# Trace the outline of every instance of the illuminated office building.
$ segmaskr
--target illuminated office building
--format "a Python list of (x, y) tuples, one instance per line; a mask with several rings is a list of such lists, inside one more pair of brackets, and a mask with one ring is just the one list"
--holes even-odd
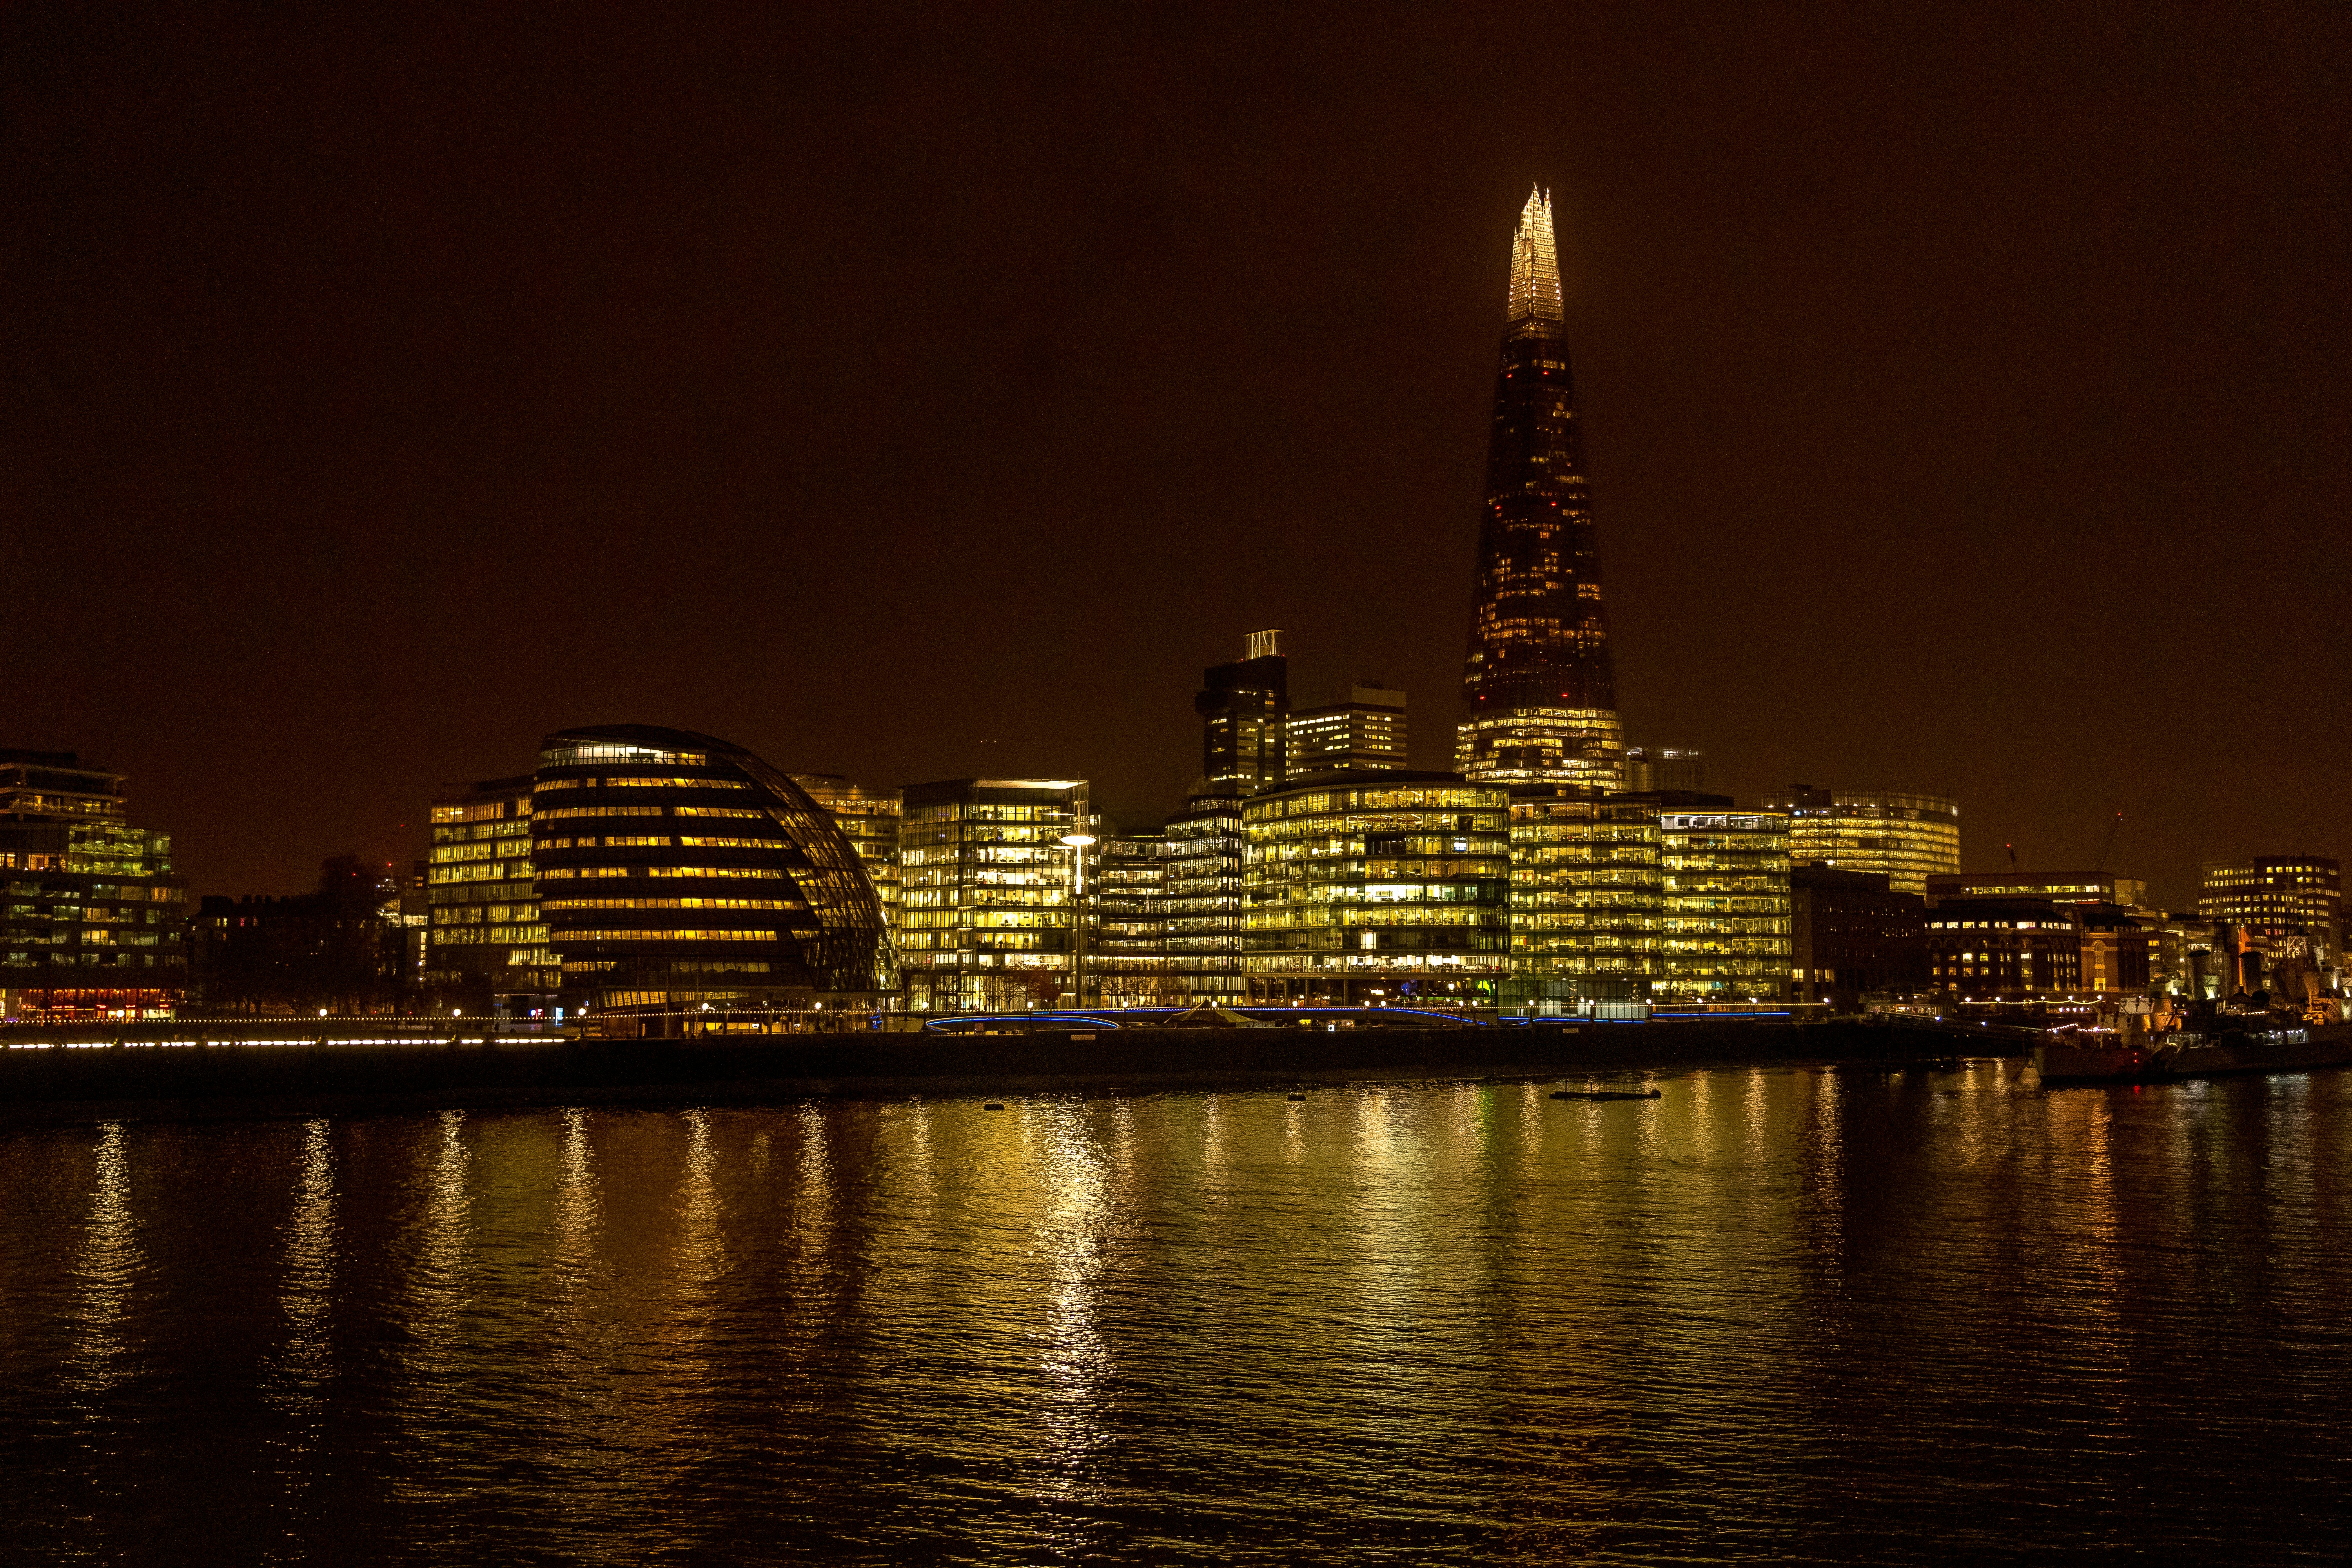
[(863, 786), (837, 774), (796, 773), (789, 775), (817, 805), (824, 808), (857, 851), (895, 938), (899, 912), (898, 837), (902, 791)]
[(1792, 965), (1788, 817), (1779, 813), (1738, 811), (1728, 797), (1662, 792), (1643, 797), (1619, 796), (1620, 801), (1643, 800), (1656, 808), (1663, 899), (1659, 994), (1671, 999), (1780, 1001), (1788, 998)]
[(1104, 835), (1089, 850), (1085, 910), (1087, 937), (1084, 957), (1083, 1003), (1108, 1007), (1171, 1005), (1182, 1000), (1168, 984), (1167, 918), (1164, 907), (1171, 844), (1165, 835)]
[(425, 875), (428, 914), (425, 978), (427, 993), (438, 1003), (477, 1012), (491, 1008), (522, 1014), (555, 1005), (563, 975), (541, 914), (530, 837), (534, 777), (527, 774), (452, 789), (434, 800), (429, 808), (432, 839)]
[(2238, 925), (2273, 953), (2288, 951), (2290, 938), (2301, 938), (2312, 961), (2322, 965), (2340, 961), (2342, 951), (2341, 868), (2335, 859), (2315, 856), (2282, 856), (2206, 862), (2197, 910), (2201, 919)]
[(2027, 898), (2083, 904), (2109, 902), (2135, 909), (2146, 902), (2147, 884), (2143, 879), (2088, 874), (2036, 874), (2013, 871), (1993, 874), (1932, 874), (1926, 879), (1926, 896), (1932, 900), (1979, 898), (2004, 899)]
[(1243, 963), (1254, 1001), (1342, 1004), (1437, 1000), (1490, 1002), (1508, 963), (1508, 796), (1500, 786), (1470, 783), (1451, 773), (1338, 773), (1253, 797), (1242, 805), (1247, 846)]
[(1400, 770), (1407, 768), (1406, 692), (1380, 687), (1354, 686), (1345, 702), (1291, 712), (1286, 724), (1287, 779), (1294, 781), (1326, 772)]
[(1765, 802), (1764, 809), (1789, 816), (1789, 855), (1793, 865), (1822, 864), (1840, 869), (1885, 874), (1893, 890), (1925, 895), (1927, 877), (1960, 871), (1960, 839), (1958, 805), (1946, 797), (1886, 791), (1835, 791), (1798, 784), (1787, 799)]
[(1926, 912), (1927, 942), (1931, 986), (1951, 999), (1965, 1002), (2045, 1003), (2081, 995), (2082, 906), (2046, 900), (1989, 900), (1948, 903)]
[(904, 790), (900, 836), (901, 958), (910, 1009), (946, 1012), (1002, 1012), (1070, 1002), (1076, 942), (1075, 850), (1061, 840), (1091, 830), (1085, 781), (960, 779), (909, 785)]
[(871, 1002), (895, 988), (896, 977), (880, 902), (852, 841), (791, 778), (741, 748), (706, 735), (639, 725), (568, 729), (544, 741), (532, 790), (530, 846), (548, 943), (561, 962), (564, 1005), (621, 1013), (793, 1006), (814, 1001)]
[(1470, 779), (1487, 783), (1552, 782), (1613, 790), (1623, 787), (1623, 752), (1580, 426), (1577, 418), (1549, 201), (1538, 192), (1525, 205), (1514, 237), (1507, 318), (1496, 392), (1465, 690), (1466, 716), (1457, 734), (1457, 765)]
[(1180, 813), (1169, 819), (1163, 831), (1168, 844), (1161, 904), (1167, 956), (1166, 987), (1171, 1002), (1228, 1004), (1243, 999), (1245, 988), (1241, 959), (1246, 850), (1241, 796), (1210, 791), (1204, 781)]
[(1584, 1001), (1647, 1001), (1660, 974), (1664, 901), (1656, 807), (1646, 803), (1607, 799), (1595, 791), (1568, 785), (1522, 784), (1509, 789), (1509, 976), (1501, 991), (1505, 1003), (1547, 1013), (1570, 1010)]
[(1207, 668), (1194, 705), (1203, 722), (1203, 773), (1211, 789), (1246, 796), (1282, 784), (1286, 775), (1287, 660), (1280, 652), (1278, 630), (1248, 633), (1244, 659)]
[(170, 836), (132, 826), (126, 818), (122, 786), (127, 775), (83, 766), (75, 753), (0, 749), (0, 892), (5, 892), (5, 921), (0, 921), (0, 1017), (43, 1019), (166, 1016), (184, 1000), (189, 981), (189, 908), (185, 879), (173, 871)]
[(1706, 788), (1703, 753), (1694, 750), (1634, 747), (1625, 751), (1625, 788), (1632, 793), (1678, 792), (1703, 792)]

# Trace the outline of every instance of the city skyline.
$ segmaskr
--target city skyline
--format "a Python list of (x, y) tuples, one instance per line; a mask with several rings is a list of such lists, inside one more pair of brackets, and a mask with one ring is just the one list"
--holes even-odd
[[(1882, 20), (1817, 61), (1797, 23), (1727, 20), (1764, 69), (1726, 77), (1712, 50), (1581, 22), (1534, 46), (1574, 65), (1568, 107), (1447, 96), (1494, 68), (1499, 39), (1473, 26), (1438, 32), (1419, 92), (1401, 39), (1371, 39), (1361, 76), (1297, 109), (1296, 136), (1248, 106), (1230, 142), (1202, 136), (1207, 107), (1307, 58), (1286, 35), (1255, 66), (1204, 56), (1204, 38), (1155, 37), (1217, 92), (1135, 78), (1113, 27), (1012, 79), (1023, 104), (1100, 59), (1181, 132), (1147, 145), (1108, 91), (1047, 108), (1054, 137), (980, 150), (949, 144), (954, 114), (1002, 125), (1006, 104), (940, 63), (835, 84), (850, 117), (938, 99), (868, 156), (801, 111), (807, 77), (738, 100), (682, 44), (642, 60), (650, 162), (591, 177), (614, 141), (527, 47), (419, 99), (404, 70), (446, 47), (397, 27), (359, 47), (358, 74), (415, 111), (399, 133), (355, 139), (362, 110), (310, 102), (328, 134), (273, 142), (295, 110), (198, 90), (202, 81), (324, 80), (326, 42), (251, 28), (135, 60), (120, 114), (96, 115), (96, 46), (26, 15), (11, 19), (15, 312), (10, 457), (12, 742), (115, 769), (203, 891), (298, 889), (330, 854), (414, 858), (437, 788), (508, 771), (537, 735), (574, 723), (646, 722), (729, 735), (782, 766), (888, 784), (966, 775), (1087, 777), (1112, 816), (1146, 823), (1176, 807), (1192, 775), (1191, 678), (1253, 626), (1285, 626), (1301, 706), (1372, 674), (1442, 714), (1466, 622), (1497, 250), (1529, 183), (1554, 189), (1630, 742), (1704, 749), (1712, 784), (1750, 802), (1797, 784), (1926, 791), (1959, 800), (1968, 868), (2081, 869), (2124, 812), (2110, 864), (2185, 905), (2205, 858), (2347, 850), (2332, 794), (2347, 741), (2309, 707), (2347, 685), (2345, 647), (2289, 612), (2342, 492), (2336, 155), (2303, 136), (2340, 88), (2261, 30), (2216, 38), (2175, 17), (2119, 72), (2043, 63), (1999, 102), (2006, 145), (2071, 143), (2087, 97), (2112, 128), (2072, 163), (1979, 159), (1990, 107), (1937, 124), (1879, 84), (1941, 103), (2000, 54), (1999, 40)], [(1665, 126), (1635, 111), (1701, 81), (1726, 89)], [(763, 69), (804, 40), (782, 25), (735, 41)], [(1864, 148), (1842, 184), (1812, 177), (1826, 137)], [(2207, 137), (2202, 126), (2261, 72), (2263, 105)], [(1413, 766), (1451, 765), (1445, 724), (1413, 731)], [(1362, 148), (1344, 135), (1388, 89), (1399, 110)], [(653, 173), (677, 159), (710, 172), (690, 203)], [(372, 254), (387, 224), (425, 237), (394, 261)], [(553, 133), (526, 124), (515, 88), (539, 88)], [(705, 162), (719, 139), (761, 155)]]

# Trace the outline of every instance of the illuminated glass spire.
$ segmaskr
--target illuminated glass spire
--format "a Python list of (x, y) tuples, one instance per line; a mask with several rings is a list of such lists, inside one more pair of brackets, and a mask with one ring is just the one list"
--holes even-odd
[(1531, 319), (1558, 323), (1565, 321), (1549, 197), (1538, 188), (1533, 191), (1522, 210), (1513, 244), (1507, 321), (1514, 327)]
[(1613, 676), (1569, 356), (1550, 204), (1538, 189), (1522, 210), (1512, 245), (1509, 306), (1497, 377), (1465, 691), (1467, 714), (1457, 737), (1457, 766), (1475, 780), (1579, 784), (1612, 790), (1622, 788), (1622, 739), (1614, 708)]

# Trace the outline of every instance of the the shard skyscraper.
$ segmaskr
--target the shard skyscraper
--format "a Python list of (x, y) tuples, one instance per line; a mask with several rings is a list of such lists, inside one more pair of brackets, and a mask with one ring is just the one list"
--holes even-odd
[(1576, 414), (1549, 199), (1538, 190), (1525, 204), (1513, 242), (1506, 331), (1501, 343), (1465, 689), (1466, 714), (1458, 732), (1456, 766), (1475, 781), (1565, 784), (1612, 791), (1623, 788), (1623, 753), (1580, 434)]

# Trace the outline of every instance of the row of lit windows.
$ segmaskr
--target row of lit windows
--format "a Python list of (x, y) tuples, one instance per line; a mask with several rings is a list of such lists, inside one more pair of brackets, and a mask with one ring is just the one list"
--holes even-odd
[(775, 942), (779, 934), (772, 929), (746, 930), (735, 929), (683, 928), (673, 930), (614, 929), (578, 929), (566, 931), (565, 936), (569, 941), (622, 942)]
[[(36, 953), (22, 950), (10, 950), (4, 962), (10, 967), (67, 967), (76, 963), (73, 955)], [(117, 967), (157, 967), (158, 954), (119, 952), (112, 955)], [(95, 967), (108, 955), (94, 952), (82, 952), (79, 959), (79, 966)], [(162, 967), (185, 967), (187, 960), (184, 953), (162, 954)]]
[(1341, 926), (1362, 927), (1437, 927), (1492, 926), (1501, 924), (1501, 910), (1492, 904), (1457, 909), (1344, 904), (1279, 904), (1251, 909), (1244, 917), (1244, 926), (1251, 930), (1265, 930)]
[(517, 818), (493, 821), (482, 821), (435, 827), (432, 841), (437, 845), (504, 837), (530, 834), (529, 820)]
[(18, 919), (46, 919), (67, 921), (79, 920), (91, 923), (141, 923), (143, 916), (144, 923), (174, 922), (182, 917), (183, 911), (159, 910), (149, 905), (126, 906), (117, 909), (98, 905), (84, 906), (68, 903), (47, 904), (12, 904), (8, 906), (9, 917)]
[[(436, 805), (430, 808), (430, 821), (434, 824), (488, 822), (506, 816), (509, 802), (493, 800), (447, 805)], [(520, 811), (528, 812), (528, 802), (514, 802)]]
[(546, 899), (541, 907), (546, 910), (643, 909), (790, 910), (807, 909), (805, 901), (797, 900), (730, 898), (574, 898)]
[(545, 881), (578, 878), (589, 879), (641, 876), (662, 878), (762, 879), (774, 880), (780, 874), (772, 868), (671, 867), (654, 866), (648, 867), (545, 868), (538, 873), (539, 880)]
[(472, 926), (436, 928), (432, 934), (436, 946), (507, 945), (523, 943), (542, 943), (548, 940), (547, 927), (536, 924), (509, 924), (482, 927)]
[[(143, 930), (120, 930), (108, 926), (78, 928), (79, 942), (85, 945), (120, 945), (153, 946), (166, 940), (179, 941), (177, 931), (167, 933)], [(55, 929), (45, 935), (19, 928), (12, 928), (8, 933), (11, 941), (53, 945), (66, 945), (71, 933), (68, 930)]]
[(529, 855), (531, 842), (528, 839), (509, 838), (504, 840), (436, 844), (430, 849), (429, 858), (433, 864), (450, 864)]
[(708, 766), (708, 757), (705, 753), (630, 745), (622, 743), (584, 742), (541, 752), (541, 762), (551, 766), (578, 765), (588, 763), (611, 761), (635, 764), (698, 767)]

